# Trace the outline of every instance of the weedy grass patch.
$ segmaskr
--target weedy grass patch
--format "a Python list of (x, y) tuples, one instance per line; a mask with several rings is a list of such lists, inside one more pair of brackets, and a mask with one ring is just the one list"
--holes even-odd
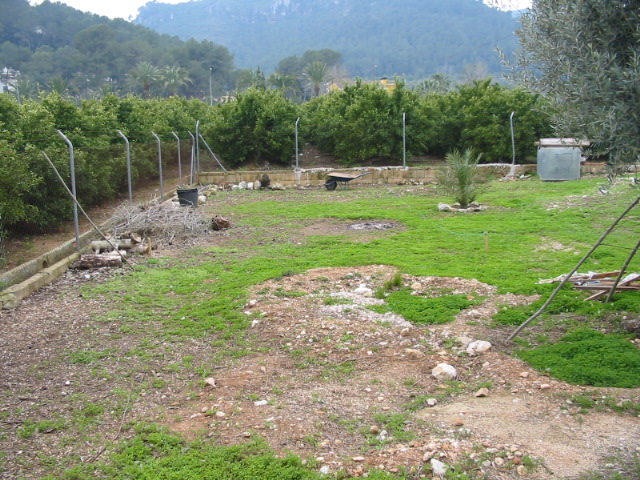
[(417, 324), (424, 324), (431, 325), (447, 323), (453, 320), (455, 316), (463, 310), (480, 302), (469, 300), (466, 295), (446, 295), (432, 298), (413, 295), (409, 289), (403, 289), (390, 293), (385, 299), (387, 304), (381, 305), (373, 305), (368, 308), (379, 313), (392, 312), (401, 316), (410, 322)]
[(280, 457), (275, 455), (263, 441), (256, 441), (229, 447), (218, 447), (202, 441), (188, 443), (181, 438), (153, 425), (137, 426), (137, 434), (117, 447), (107, 460), (94, 464), (79, 465), (65, 472), (62, 477), (48, 476), (45, 480), (63, 479), (68, 480), (85, 480), (99, 478), (114, 480), (136, 479), (141, 480), (198, 479), (237, 480), (313, 480), (322, 478), (322, 475), (303, 463), (302, 459), (292, 455)]
[(549, 373), (555, 377), (572, 384), (605, 387), (634, 388), (640, 386), (640, 350), (629, 341), (629, 335), (606, 334), (588, 329), (579, 329), (562, 337), (556, 344), (543, 346), (530, 350), (520, 350), (517, 355), (539, 370)]

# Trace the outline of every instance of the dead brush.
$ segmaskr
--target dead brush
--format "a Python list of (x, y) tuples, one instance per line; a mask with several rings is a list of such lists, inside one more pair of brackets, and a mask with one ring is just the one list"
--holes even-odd
[(197, 208), (178, 207), (171, 203), (157, 203), (152, 202), (133, 205), (123, 204), (116, 210), (109, 224), (109, 231), (114, 239), (133, 231), (143, 237), (150, 238), (155, 246), (170, 246), (176, 244), (185, 245), (206, 234), (210, 229), (210, 220), (206, 219), (203, 213)]

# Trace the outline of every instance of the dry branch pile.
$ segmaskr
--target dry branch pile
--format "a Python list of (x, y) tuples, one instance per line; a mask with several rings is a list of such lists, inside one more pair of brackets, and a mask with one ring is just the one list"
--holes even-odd
[(205, 234), (210, 228), (210, 223), (197, 208), (191, 208), (177, 207), (170, 203), (146, 203), (137, 205), (124, 204), (117, 209), (110, 222), (109, 232), (113, 238), (119, 238), (134, 232), (143, 237), (152, 238), (154, 245), (167, 246), (177, 244), (185, 245), (189, 240)]

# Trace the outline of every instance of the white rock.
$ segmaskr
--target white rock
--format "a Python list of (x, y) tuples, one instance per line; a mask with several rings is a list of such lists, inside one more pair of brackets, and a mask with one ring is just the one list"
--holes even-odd
[(362, 295), (371, 294), (372, 294), (372, 290), (364, 285), (366, 284), (361, 284), (359, 287), (354, 290), (354, 293)]
[(442, 203), (439, 203), (438, 206), (438, 210), (444, 212), (452, 211), (452, 209), (450, 205)]
[(202, 204), (201, 205), (206, 203), (207, 197), (204, 195), (199, 195), (198, 198), (198, 204)]
[(447, 468), (446, 464), (443, 463), (436, 459), (432, 458), (430, 461), (433, 473), (435, 475), (442, 477), (446, 474)]
[(429, 407), (433, 407), (437, 405), (438, 404), (438, 400), (435, 398), (430, 398), (428, 399), (427, 400), (427, 404)]
[(321, 474), (328, 475), (330, 472), (330, 467), (326, 465), (323, 465), (319, 470)]
[(485, 341), (481, 340), (477, 340), (472, 342), (468, 345), (466, 350), (468, 354), (473, 355), (481, 354), (486, 352), (490, 350), (492, 346), (490, 342)]
[(255, 180), (253, 184), (254, 189), (258, 190), (262, 188), (262, 185), (260, 181), (259, 180)]
[(260, 406), (264, 406), (268, 405), (268, 401), (266, 400), (260, 400), (258, 401), (254, 401), (254, 405), (258, 407)]
[(456, 379), (458, 375), (456, 370), (453, 366), (446, 363), (440, 363), (432, 370), (432, 374), (437, 380), (441, 381), (452, 380)]
[(241, 181), (240, 183), (239, 181), (238, 188), (241, 190), (246, 190), (247, 188), (247, 182), (245, 181)]
[(253, 190), (254, 188), (254, 182), (248, 182), (247, 185), (247, 189), (249, 190)]
[(216, 381), (213, 377), (209, 377), (205, 379), (205, 383), (213, 387), (217, 387)]
[(460, 343), (466, 348), (467, 347), (474, 341), (472, 338), (464, 336), (460, 336), (462, 337), (457, 337), (456, 340)]

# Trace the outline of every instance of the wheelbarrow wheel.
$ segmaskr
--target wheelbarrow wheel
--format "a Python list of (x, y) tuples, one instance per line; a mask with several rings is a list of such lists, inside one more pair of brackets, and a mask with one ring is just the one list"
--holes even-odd
[(329, 181), (324, 184), (327, 190), (332, 191), (336, 189), (337, 185), (337, 181)]

